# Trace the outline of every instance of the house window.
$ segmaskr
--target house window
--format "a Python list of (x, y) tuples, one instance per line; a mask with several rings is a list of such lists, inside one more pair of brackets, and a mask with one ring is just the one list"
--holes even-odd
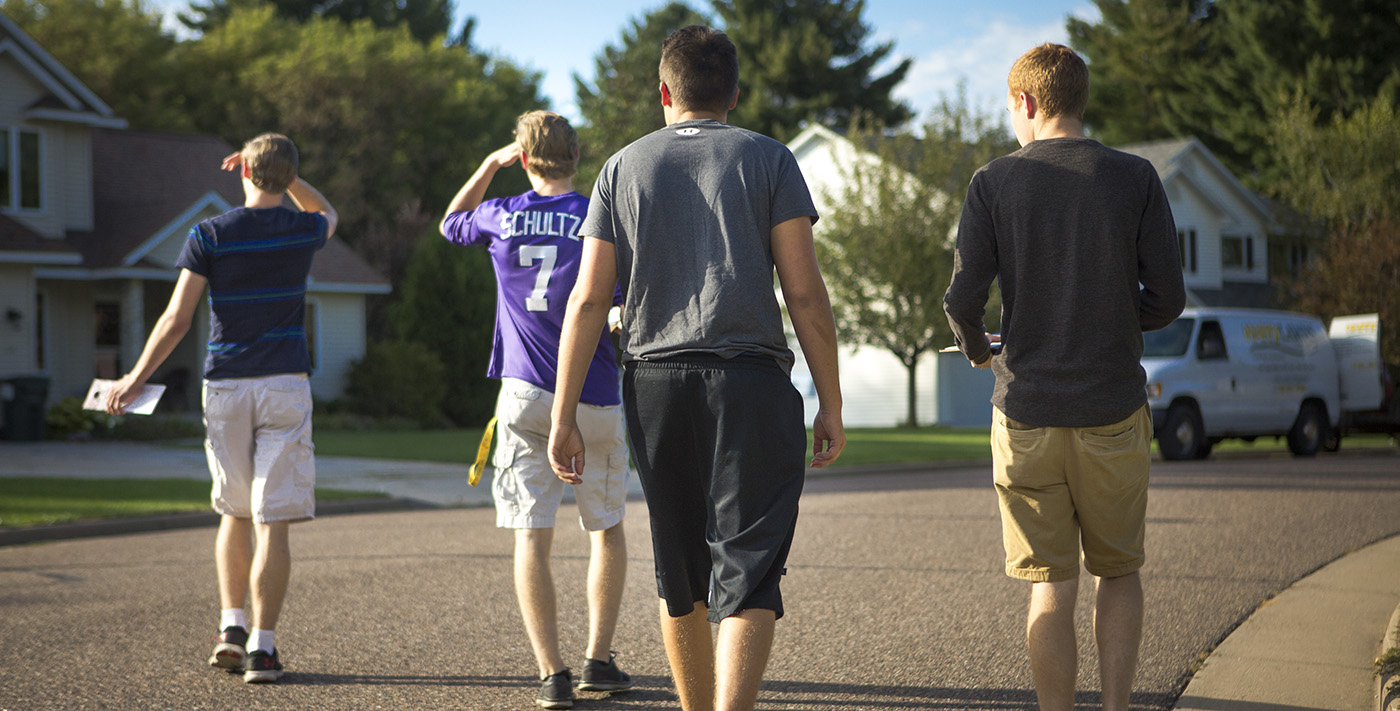
[(1182, 263), (1182, 269), (1191, 273), (1196, 273), (1198, 268), (1197, 261), (1197, 230), (1193, 229), (1178, 230), (1179, 246)]
[(0, 128), (0, 209), (38, 210), (42, 207), (41, 152), (40, 134), (36, 131)]
[(118, 379), (123, 374), (120, 356), (121, 349), (120, 304), (115, 302), (97, 302), (94, 308), (94, 335), (95, 357), (94, 376), (103, 379)]
[(47, 371), (46, 347), (46, 333), (45, 329), (47, 317), (46, 310), (46, 294), (40, 290), (35, 297), (35, 366), (38, 371)]
[(308, 299), (305, 306), (304, 327), (310, 359), (311, 368), (314, 372), (318, 368), (319, 314), (319, 303), (313, 300)]
[(1221, 255), (1222, 267), (1226, 269), (1248, 270), (1252, 272), (1254, 265), (1254, 244), (1252, 236), (1222, 236), (1222, 242)]

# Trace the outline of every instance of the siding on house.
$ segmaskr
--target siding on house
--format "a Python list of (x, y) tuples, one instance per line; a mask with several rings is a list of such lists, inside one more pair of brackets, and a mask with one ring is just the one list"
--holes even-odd
[[(34, 339), (35, 327), (35, 284), (32, 267), (25, 265), (0, 264), (0, 377), (15, 375), (32, 374), (35, 368), (34, 357), (36, 346)], [(13, 326), (7, 317), (11, 309), (19, 314), (18, 324)]]
[(53, 170), (47, 179), (49, 205), (62, 230), (89, 231), (93, 230), (92, 150), (91, 131), (83, 127), (63, 126), (45, 132), (50, 139), (45, 147), (51, 149)]
[(365, 300), (362, 294), (318, 293), (313, 291), (308, 294), (308, 302), (316, 310), (315, 342), (311, 344), (315, 352), (316, 370), (311, 379), (313, 397), (329, 400), (339, 397), (345, 387), (345, 379), (353, 362), (364, 358), (366, 336)]
[(47, 293), (49, 316), (47, 326), (50, 332), (49, 366), (47, 370), (50, 377), (49, 398), (50, 403), (67, 396), (81, 397), (85, 395), (93, 377), (95, 356), (93, 307), (96, 289), (90, 283), (78, 281), (40, 280), (39, 287)]

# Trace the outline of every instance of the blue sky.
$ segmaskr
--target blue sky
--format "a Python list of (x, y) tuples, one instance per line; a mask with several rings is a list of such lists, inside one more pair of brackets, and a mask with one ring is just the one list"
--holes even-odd
[[(894, 55), (915, 60), (904, 82), (895, 91), (897, 97), (907, 101), (921, 116), (937, 102), (941, 92), (952, 93), (960, 80), (966, 80), (972, 105), (989, 112), (1004, 108), (1005, 76), (1015, 58), (1031, 47), (1045, 41), (1064, 42), (1066, 15), (1095, 20), (1099, 15), (1090, 0), (986, 0), (979, 2), (944, 0), (866, 0), (864, 19), (872, 30), (872, 42), (894, 41)], [(577, 120), (572, 75), (577, 72), (586, 82), (593, 79), (594, 59), (605, 45), (618, 43), (624, 26), (665, 4), (665, 0), (621, 0), (505, 2), (457, 1), (457, 27), (468, 14), (478, 19), (473, 40), (477, 47), (544, 73), (543, 88), (555, 110)], [(152, 0), (156, 8), (177, 9), (187, 6), (186, 0)], [(708, 12), (707, 0), (689, 0), (692, 7)]]

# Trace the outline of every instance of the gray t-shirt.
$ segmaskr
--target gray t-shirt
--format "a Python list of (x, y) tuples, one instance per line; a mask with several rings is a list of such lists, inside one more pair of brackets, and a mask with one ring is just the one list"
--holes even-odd
[(953, 278), (945, 297), (945, 309), (959, 345), (974, 363), (988, 356), (982, 321), (990, 283), (997, 279), (1002, 295), (1002, 354), (991, 361), (996, 380), (992, 403), (1013, 420), (1036, 426), (1081, 427), (1109, 425), (1127, 418), (1146, 401), (1144, 372), (1140, 364), (1143, 331), (1162, 329), (1178, 316), (1186, 302), (1176, 233), (1168, 200), (1153, 166), (1143, 159), (1080, 137), (1038, 140), (981, 168), (971, 180), (958, 230)]
[(789, 371), (795, 359), (787, 344), (775, 291), (770, 229), (797, 216), (816, 221), (817, 213), (795, 158), (783, 144), (759, 134), (710, 119), (677, 123), (645, 136), (612, 156), (600, 172), (580, 234), (615, 244), (620, 287), (624, 298), (622, 344), (624, 360), (655, 360), (689, 353), (710, 353), (729, 358), (745, 354), (770, 355)]

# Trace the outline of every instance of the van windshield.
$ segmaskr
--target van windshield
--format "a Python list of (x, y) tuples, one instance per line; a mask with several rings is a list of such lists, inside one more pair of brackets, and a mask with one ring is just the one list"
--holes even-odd
[(1195, 322), (1194, 318), (1181, 318), (1164, 328), (1156, 331), (1144, 332), (1144, 344), (1143, 357), (1179, 357), (1186, 353), (1190, 344)]

